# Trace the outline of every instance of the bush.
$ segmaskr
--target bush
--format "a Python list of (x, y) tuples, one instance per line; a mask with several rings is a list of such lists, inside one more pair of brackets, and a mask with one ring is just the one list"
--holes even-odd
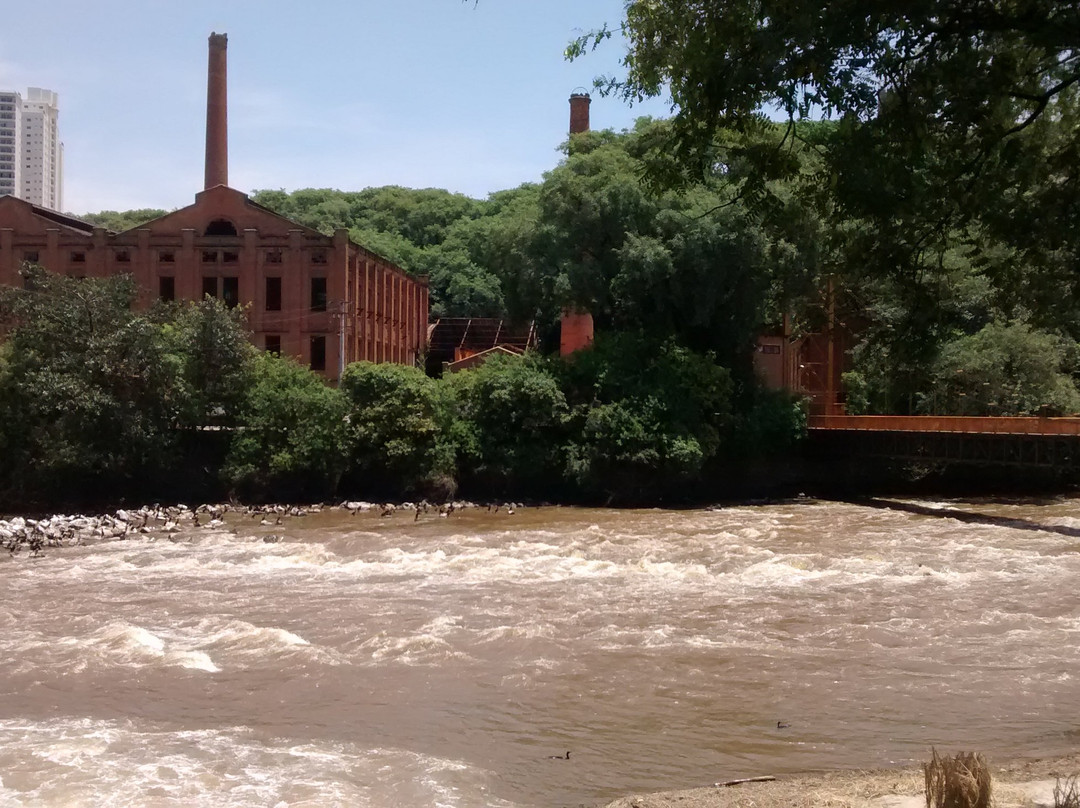
[(128, 276), (80, 280), (52, 274), (30, 264), (22, 270), (26, 289), (4, 289), (0, 295), (0, 313), (10, 329), (0, 370), (0, 445), (5, 450), (0, 483), (25, 496), (46, 493), (73, 501), (86, 497), (111, 496), (144, 488), (151, 480), (164, 478), (175, 463), (175, 426), (184, 395), (177, 381), (178, 361), (168, 350), (159, 325), (131, 311), (136, 286)]
[(231, 425), (236, 424), (251, 382), (252, 364), (256, 351), (250, 341), (245, 309), (229, 308), (223, 301), (207, 298), (198, 302), (159, 304), (151, 315), (163, 323), (163, 333), (170, 352), (176, 356), (179, 364), (177, 379), (182, 386), (183, 404), (180, 418), (184, 426)]
[(344, 486), (350, 490), (395, 495), (414, 492), (439, 497), (455, 490), (454, 454), (443, 428), (446, 417), (447, 404), (443, 388), (416, 368), (399, 365), (358, 362), (347, 367), (340, 383), (348, 408), (347, 436), (350, 466)]
[(919, 410), (925, 413), (976, 416), (1002, 415), (1071, 414), (1080, 412), (1080, 394), (1074, 376), (1080, 368), (1080, 349), (1075, 342), (1051, 333), (1034, 329), (1024, 323), (995, 323), (987, 325), (975, 334), (954, 340), (944, 345), (931, 369), (932, 388), (920, 398)]
[(321, 499), (333, 495), (346, 465), (345, 399), (338, 390), (327, 386), (320, 377), (288, 358), (263, 353), (254, 361), (253, 380), (241, 414), (241, 424), (234, 435), (223, 471), (223, 478), (235, 491), (254, 498), (293, 499)]
[(538, 495), (550, 490), (560, 479), (560, 454), (567, 408), (565, 398), (556, 380), (540, 360), (495, 355), (478, 367), (452, 374), (444, 380), (451, 407), (446, 427), (457, 456), (462, 480), (484, 495)]
[(711, 356), (698, 354), (669, 342), (657, 342), (639, 335), (621, 334), (600, 336), (591, 350), (576, 354), (563, 368), (563, 383), (572, 406), (572, 435), (567, 446), (565, 472), (585, 493), (612, 501), (655, 500), (658, 496), (687, 490), (686, 484), (697, 480), (706, 463), (720, 452), (723, 433), (731, 426), (731, 383), (729, 371), (715, 364)]
[(733, 421), (733, 425), (727, 445), (729, 449), (721, 459), (743, 459), (778, 456), (790, 451), (807, 433), (807, 405), (802, 398), (786, 391), (754, 388)]

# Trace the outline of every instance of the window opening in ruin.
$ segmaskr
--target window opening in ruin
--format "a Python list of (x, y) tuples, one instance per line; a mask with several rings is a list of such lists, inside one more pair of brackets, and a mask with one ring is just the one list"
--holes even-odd
[(311, 294), (310, 309), (314, 312), (323, 312), (327, 310), (327, 279), (324, 277), (315, 277), (311, 279)]
[(217, 219), (211, 221), (207, 226), (204, 233), (205, 236), (238, 236), (237, 228), (229, 221), (224, 219)]
[(282, 306), (282, 279), (279, 277), (269, 277), (265, 278), (266, 286), (265, 306), (266, 311), (280, 311)]
[(232, 276), (222, 277), (222, 301), (230, 308), (235, 308), (239, 303), (239, 292), (238, 277)]
[(326, 336), (312, 336), (310, 342), (310, 369), (318, 371), (324, 371), (326, 367)]

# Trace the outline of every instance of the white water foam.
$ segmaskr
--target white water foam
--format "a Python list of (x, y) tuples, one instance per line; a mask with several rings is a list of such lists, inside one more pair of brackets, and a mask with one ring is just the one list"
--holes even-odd
[(359, 747), (352, 744), (264, 739), (244, 728), (174, 732), (134, 728), (130, 723), (85, 720), (40, 722), (0, 721), (0, 768), (6, 775), (0, 782), (0, 805), (15, 808), (43, 805), (176, 806), (213, 806), (217, 808), (246, 808), (250, 806), (347, 805), (361, 808), (397, 805), (438, 808), (479, 808), (486, 805), (513, 808), (512, 804), (492, 797), (488, 791), (489, 774), (465, 763), (401, 750)]

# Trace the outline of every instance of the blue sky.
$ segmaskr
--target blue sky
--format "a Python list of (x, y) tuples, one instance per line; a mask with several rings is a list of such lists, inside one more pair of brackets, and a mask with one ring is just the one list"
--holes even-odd
[[(65, 209), (73, 213), (146, 207), (173, 208), (189, 204), (202, 187), (208, 35), (213, 31), (228, 33), (230, 185), (246, 192), (266, 188), (332, 187), (349, 190), (389, 184), (446, 188), (476, 197), (538, 179), (561, 158), (556, 148), (567, 136), (569, 93), (590, 86), (595, 75), (616, 72), (625, 47), (618, 41), (570, 64), (562, 56), (567, 43), (582, 32), (622, 19), (623, 0), (310, 0), (306, 4), (273, 0), (37, 0), (6, 4), (0, 36), (0, 89), (24, 92), (28, 86), (46, 87), (60, 94), (60, 128), (65, 147)], [(662, 98), (632, 107), (593, 92), (592, 128), (626, 128), (640, 115), (668, 116), (668, 105)]]

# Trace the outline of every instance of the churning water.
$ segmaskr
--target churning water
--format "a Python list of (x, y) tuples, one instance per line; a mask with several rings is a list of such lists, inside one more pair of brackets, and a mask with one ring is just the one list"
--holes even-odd
[(1075, 745), (1080, 717), (1080, 501), (1045, 503), (921, 503), (901, 509), (829, 503), (802, 503), (674, 512), (567, 509), (469, 510), (444, 518), (400, 512), (388, 518), (333, 509), (270, 527), (234, 513), (219, 530), (203, 529), (0, 560), (0, 806), (121, 806), (545, 806), (595, 804), (633, 790), (692, 787), (738, 776), (902, 764), (924, 757), (929, 745), (1009, 756), (1062, 753)]

